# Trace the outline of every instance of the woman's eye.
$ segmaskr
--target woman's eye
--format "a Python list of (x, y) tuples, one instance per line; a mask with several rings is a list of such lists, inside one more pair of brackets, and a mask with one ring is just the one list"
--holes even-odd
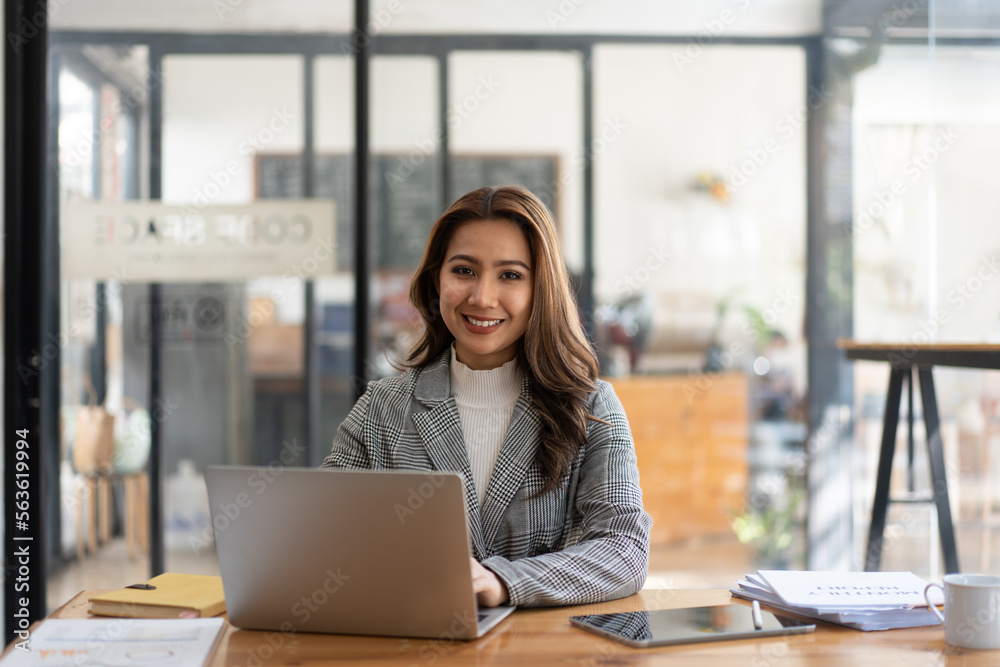
[(474, 275), (473, 271), (468, 267), (464, 266), (460, 266), (453, 269), (453, 273), (460, 275), (469, 276)]
[(502, 278), (509, 280), (516, 280), (521, 278), (521, 276), (518, 272), (514, 271), (507, 271), (502, 274)]

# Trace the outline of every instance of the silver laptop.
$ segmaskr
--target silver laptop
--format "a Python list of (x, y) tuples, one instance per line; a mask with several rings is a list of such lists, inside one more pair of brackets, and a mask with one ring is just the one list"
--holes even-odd
[(462, 480), (459, 475), (402, 471), (366, 471), (232, 467), (209, 467), (205, 472), (228, 616), (231, 623), (244, 629), (459, 639), (474, 639), (486, 633), (515, 608), (509, 606), (478, 609), (472, 585), (469, 538)]

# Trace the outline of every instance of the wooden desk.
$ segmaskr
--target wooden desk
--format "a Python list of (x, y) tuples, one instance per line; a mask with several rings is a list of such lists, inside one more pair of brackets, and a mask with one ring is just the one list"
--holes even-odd
[(866, 560), (866, 570), (875, 571), (879, 569), (886, 515), (889, 501), (889, 486), (895, 449), (901, 394), (904, 381), (908, 383), (908, 450), (910, 471), (913, 463), (913, 373), (919, 378), (933, 493), (924, 498), (912, 496), (913, 488), (912, 472), (908, 486), (911, 496), (898, 500), (909, 502), (931, 502), (936, 505), (939, 530), (946, 571), (950, 573), (960, 571), (949, 499), (940, 430), (940, 423), (932, 372), (933, 365), (971, 368), (1000, 369), (1000, 345), (974, 344), (938, 344), (864, 343), (840, 339), (837, 346), (844, 350), (848, 359), (889, 362), (891, 369), (884, 414), (883, 429)]
[[(677, 667), (688, 665), (728, 667), (742, 665), (767, 667), (883, 665), (925, 667), (944, 665), (975, 667), (1000, 664), (1000, 651), (977, 651), (946, 647), (941, 626), (866, 633), (819, 622), (813, 634), (649, 649), (634, 649), (571, 626), (567, 620), (570, 615), (720, 604), (731, 601), (727, 590), (646, 590), (635, 596), (603, 604), (574, 607), (517, 611), (486, 636), (473, 642), (306, 634), (291, 634), (245, 631), (228, 626), (211, 666), (310, 665), (315, 667), (344, 664), (427, 666), (434, 665), (516, 665), (526, 667), (549, 664), (582, 665), (666, 665)], [(86, 616), (87, 598), (97, 591), (83, 592), (51, 615), (62, 618)]]

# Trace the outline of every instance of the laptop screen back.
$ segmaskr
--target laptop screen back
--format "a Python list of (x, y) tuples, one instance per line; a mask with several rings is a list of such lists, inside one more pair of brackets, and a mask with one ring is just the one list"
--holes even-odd
[(206, 471), (218, 555), (230, 621), (237, 627), (295, 632), (326, 632), (396, 636), (469, 638), (476, 636), (476, 609), (469, 564), (469, 542), (462, 482), (460, 475), (398, 471), (368, 471), (283, 469), (276, 472), (248, 467), (214, 467)]

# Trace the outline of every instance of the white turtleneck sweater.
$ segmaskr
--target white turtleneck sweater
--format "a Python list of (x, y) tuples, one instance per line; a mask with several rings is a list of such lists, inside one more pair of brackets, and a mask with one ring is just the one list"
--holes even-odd
[(521, 389), (523, 376), (517, 364), (516, 358), (495, 369), (485, 370), (474, 370), (457, 360), (454, 344), (452, 344), (450, 370), (452, 394), (456, 400), (469, 461), (480, 505), (483, 503), (492, 472), (500, 452)]

